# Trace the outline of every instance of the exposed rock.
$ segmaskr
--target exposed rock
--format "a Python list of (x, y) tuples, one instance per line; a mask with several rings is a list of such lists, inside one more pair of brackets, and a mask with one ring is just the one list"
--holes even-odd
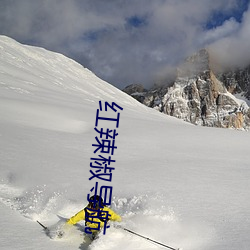
[(250, 100), (250, 66), (247, 67), (243, 69), (229, 70), (223, 73), (218, 73), (218, 79), (224, 83), (229, 92), (234, 94), (239, 93), (243, 93), (241, 94), (249, 100)]
[(135, 93), (137, 92), (142, 93), (146, 91), (147, 91), (142, 84), (130, 84), (132, 85), (128, 85), (125, 89), (123, 89), (124, 92), (130, 95)]
[[(169, 87), (165, 86), (160, 87), (156, 87), (148, 91), (135, 92), (130, 95), (135, 96), (136, 92), (138, 100), (148, 106), (156, 109), (166, 114), (179, 118), (197, 125), (228, 128), (242, 129), (246, 129), (250, 127), (250, 109), (245, 101), (238, 99), (232, 94), (242, 92), (246, 97), (250, 96), (249, 85), (250, 67), (246, 70), (225, 73), (219, 74), (218, 78), (211, 69), (210, 64), (209, 54), (207, 50), (203, 49), (194, 55), (188, 58), (177, 70), (177, 76), (173, 84)], [(140, 93), (140, 98), (138, 98), (138, 93)]]
[(145, 98), (145, 95), (147, 91), (142, 84), (133, 84), (129, 85), (123, 89), (124, 92), (132, 96), (137, 100), (140, 102), (143, 102)]

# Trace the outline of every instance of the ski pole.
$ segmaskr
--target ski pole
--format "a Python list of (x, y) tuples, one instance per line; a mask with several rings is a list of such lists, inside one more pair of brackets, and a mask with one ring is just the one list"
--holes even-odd
[(174, 248), (161, 243), (157, 241), (153, 240), (149, 238), (139, 234), (128, 229), (121, 227), (122, 229), (130, 233), (138, 236), (143, 238), (147, 240), (155, 243), (162, 246), (172, 250), (181, 250), (178, 248)]
[(43, 227), (46, 232), (48, 229), (47, 227), (42, 224), (42, 223), (37, 220), (37, 223)]

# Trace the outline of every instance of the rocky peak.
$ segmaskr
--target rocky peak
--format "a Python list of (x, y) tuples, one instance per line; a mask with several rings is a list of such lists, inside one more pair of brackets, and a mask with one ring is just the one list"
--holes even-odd
[(137, 100), (138, 100), (138, 101), (143, 103), (144, 99), (145, 99), (144, 96), (145, 95), (147, 91), (142, 84), (132, 84), (130, 85), (129, 85), (123, 89), (124, 92), (132, 96)]
[(206, 72), (210, 70), (210, 66), (209, 54), (207, 50), (206, 49), (202, 49), (193, 55), (187, 58), (184, 63), (183, 63), (178, 67), (177, 72), (177, 77), (193, 77), (197, 75), (201, 75), (206, 74)]
[(228, 91), (233, 94), (240, 94), (249, 100), (250, 100), (250, 64), (248, 67), (244, 68), (235, 69), (231, 70), (228, 70), (222, 73), (218, 74), (218, 79), (224, 83)]
[[(240, 91), (243, 92), (243, 88), (249, 87), (250, 66), (247, 70), (241, 71), (229, 72), (218, 75), (215, 74), (211, 68), (209, 52), (205, 49), (202, 50), (187, 58), (183, 64), (177, 69), (177, 77), (171, 86), (166, 86), (156, 87), (148, 91), (140, 92), (140, 98), (138, 100), (148, 106), (156, 109), (168, 115), (174, 116), (197, 125), (216, 127), (234, 128), (241, 129), (248, 129), (250, 126), (250, 110), (246, 102), (236, 98), (233, 94)], [(134, 93), (130, 94), (135, 97)]]

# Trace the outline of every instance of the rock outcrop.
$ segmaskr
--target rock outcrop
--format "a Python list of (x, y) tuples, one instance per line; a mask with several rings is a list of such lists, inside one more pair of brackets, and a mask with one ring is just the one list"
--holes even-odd
[[(156, 109), (168, 115), (174, 116), (197, 125), (228, 128), (243, 129), (248, 129), (250, 126), (250, 109), (245, 101), (237, 98), (232, 94), (241, 93), (246, 97), (250, 96), (249, 85), (249, 69), (245, 71), (229, 72), (218, 75), (216, 75), (211, 68), (208, 50), (203, 49), (194, 55), (188, 58), (177, 70), (177, 76), (171, 87), (167, 86), (155, 87), (148, 91), (144, 90), (142, 86), (129, 94), (134, 97), (139, 101), (148, 106)], [(133, 89), (131, 84), (130, 89)]]

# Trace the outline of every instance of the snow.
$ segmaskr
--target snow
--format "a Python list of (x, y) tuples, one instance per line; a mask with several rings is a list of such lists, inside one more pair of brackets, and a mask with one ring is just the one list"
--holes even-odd
[(1, 222), (0, 249), (73, 249), (108, 250), (165, 249), (158, 245), (114, 227), (107, 229), (107, 233), (90, 245), (83, 235), (84, 222), (67, 230), (63, 239), (50, 239), (36, 222), (37, 219), (53, 229), (64, 224), (64, 220), (58, 217), (68, 218), (86, 206), (86, 198), (93, 182), (89, 181), (90, 159), (93, 155), (92, 145), (95, 141), (95, 118), (99, 101), (115, 102), (122, 107), (120, 122), (116, 142), (117, 148), (114, 154), (115, 168), (112, 181), (113, 191), (112, 209), (123, 217), (122, 226), (164, 244), (185, 250), (233, 250), (237, 249), (246, 250), (250, 249), (250, 203), (249, 132), (193, 126), (177, 119), (165, 115), (144, 106), (116, 88), (100, 79), (87, 69), (62, 55), (39, 48), (22, 45), (7, 37), (0, 35), (0, 202)]
[(237, 98), (237, 100), (240, 100), (241, 104), (245, 105), (243, 104), (246, 103), (249, 107), (250, 105), (250, 100), (249, 100), (245, 97), (244, 96), (242, 93), (240, 94), (234, 94), (235, 98)]

